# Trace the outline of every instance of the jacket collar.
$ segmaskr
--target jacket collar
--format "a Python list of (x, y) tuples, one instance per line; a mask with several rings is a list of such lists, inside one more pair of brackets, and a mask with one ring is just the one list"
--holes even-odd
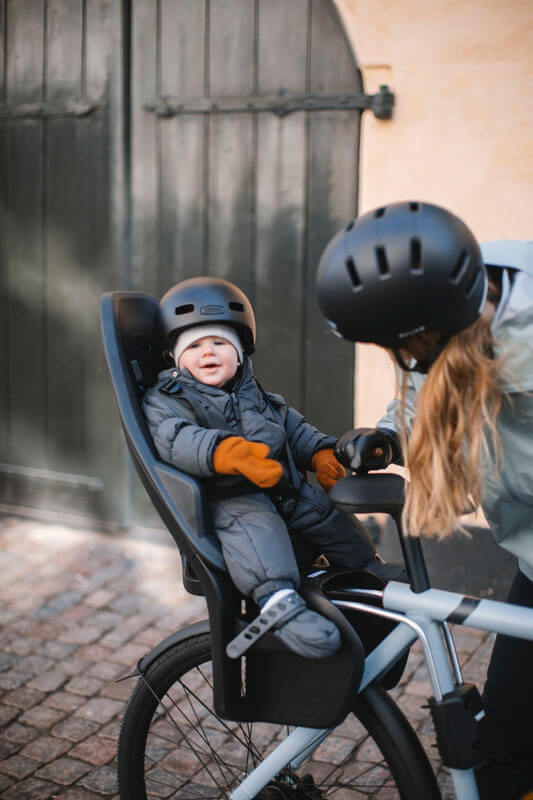
[(158, 380), (165, 380), (174, 379), (185, 386), (188, 386), (203, 393), (216, 395), (221, 394), (226, 395), (230, 392), (238, 392), (243, 387), (254, 380), (253, 369), (251, 361), (248, 356), (244, 356), (243, 363), (239, 368), (234, 378), (223, 387), (219, 388), (207, 385), (195, 379), (187, 369), (181, 370), (175, 367), (170, 368), (159, 373)]

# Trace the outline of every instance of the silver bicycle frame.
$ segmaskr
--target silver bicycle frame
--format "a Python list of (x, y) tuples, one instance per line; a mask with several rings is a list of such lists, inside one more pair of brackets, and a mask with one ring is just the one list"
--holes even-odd
[[(433, 695), (438, 701), (445, 694), (453, 690), (456, 683), (461, 682), (460, 669), (447, 625), (448, 621), (459, 622), (467, 627), (533, 640), (533, 610), (492, 600), (472, 600), (467, 606), (468, 613), (461, 612), (466, 597), (457, 593), (434, 589), (415, 594), (408, 585), (390, 581), (383, 593), (383, 609), (368, 605), (358, 599), (365, 597), (365, 590), (351, 590), (355, 600), (332, 600), (337, 606), (388, 618), (399, 623), (365, 660), (365, 666), (359, 690), (364, 689), (369, 683), (387, 672), (417, 638), (421, 641)], [(297, 768), (332, 731), (299, 727), (295, 729), (271, 754), (252, 771), (230, 796), (230, 800), (252, 800), (265, 785), (287, 766)], [(480, 800), (473, 769), (462, 770), (450, 769), (457, 800)]]

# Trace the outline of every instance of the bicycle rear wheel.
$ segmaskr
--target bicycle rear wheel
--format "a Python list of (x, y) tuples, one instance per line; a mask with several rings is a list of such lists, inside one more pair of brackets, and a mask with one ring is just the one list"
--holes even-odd
[[(123, 718), (119, 742), (118, 761), (120, 795), (123, 800), (171, 799), (188, 800), (228, 798), (248, 773), (285, 738), (290, 729), (284, 726), (262, 723), (237, 723), (218, 718), (212, 707), (211, 655), (209, 635), (199, 634), (175, 645), (157, 658), (134, 688)], [(409, 723), (382, 687), (374, 683), (359, 696), (351, 714), (314, 752), (296, 773), (286, 769), (256, 796), (262, 800), (317, 800), (336, 796), (345, 800), (393, 800), (439, 800), (441, 796), (427, 757)]]

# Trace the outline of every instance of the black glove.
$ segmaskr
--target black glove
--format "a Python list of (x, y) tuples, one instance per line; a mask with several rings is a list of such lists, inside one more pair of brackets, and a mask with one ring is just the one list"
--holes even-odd
[(343, 465), (357, 472), (366, 472), (370, 470), (383, 469), (393, 462), (401, 463), (401, 449), (397, 434), (393, 431), (382, 428), (359, 428), (345, 433), (338, 440), (335, 450), (336, 457)]

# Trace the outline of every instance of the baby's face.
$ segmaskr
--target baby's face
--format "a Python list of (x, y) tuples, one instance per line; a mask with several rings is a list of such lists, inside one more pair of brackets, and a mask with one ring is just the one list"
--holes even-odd
[(178, 368), (188, 370), (195, 379), (205, 384), (219, 388), (221, 387), (236, 374), (238, 363), (238, 356), (236, 350), (230, 342), (222, 337), (207, 336), (198, 339), (188, 346), (179, 357)]

